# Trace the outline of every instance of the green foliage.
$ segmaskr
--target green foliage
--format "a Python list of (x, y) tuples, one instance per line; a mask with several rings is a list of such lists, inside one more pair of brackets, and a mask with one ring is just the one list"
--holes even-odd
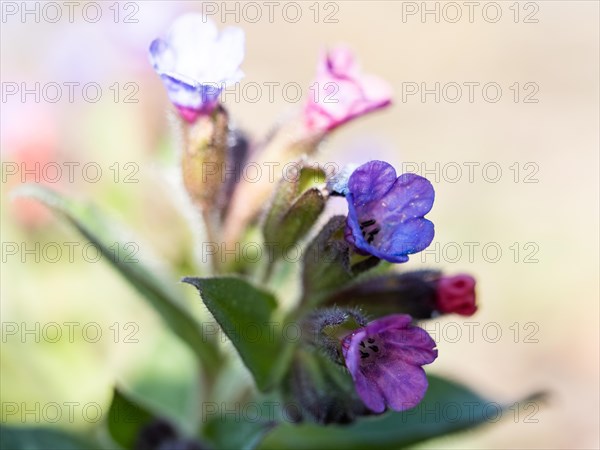
[(264, 390), (271, 388), (281, 374), (284, 355), (288, 353), (284, 350), (279, 330), (282, 325), (275, 321), (274, 313), (277, 306), (274, 296), (253, 286), (243, 279), (231, 277), (222, 278), (184, 278), (183, 281), (194, 286), (199, 290), (202, 300), (233, 344), (238, 352), (242, 360), (253, 376), (259, 389)]
[(0, 448), (7, 450), (91, 450), (97, 448), (95, 444), (88, 442), (81, 438), (57, 429), (44, 428), (38, 427), (16, 427), (0, 425)]
[(429, 388), (422, 403), (414, 409), (400, 413), (390, 412), (378, 417), (364, 418), (349, 426), (334, 426), (322, 427), (310, 424), (295, 425), (287, 424), (281, 426), (268, 436), (260, 447), (262, 450), (286, 448), (291, 449), (307, 449), (311, 448), (330, 449), (361, 450), (365, 448), (378, 449), (397, 449), (433, 438), (474, 427), (495, 418), (499, 410), (498, 404), (493, 404), (461, 385), (438, 376), (429, 376)]
[[(98, 248), (103, 257), (107, 258), (117, 270), (143, 297), (158, 313), (175, 334), (185, 342), (206, 365), (207, 369), (216, 368), (219, 361), (219, 355), (214, 345), (203, 337), (198, 322), (183, 306), (179, 300), (179, 294), (157, 273), (140, 261), (133, 260), (122, 256), (129, 254), (127, 243), (136, 241), (124, 236), (132, 234), (117, 228), (112, 221), (108, 219), (91, 205), (84, 205), (64, 197), (58, 193), (39, 185), (24, 185), (14, 193), (20, 196), (35, 198), (59, 213), (69, 222), (87, 239)], [(119, 244), (116, 252), (115, 243)]]
[(209, 421), (204, 429), (204, 437), (211, 442), (216, 450), (228, 450), (232, 449), (251, 450), (257, 447), (267, 433), (275, 427), (277, 423), (259, 418), (255, 420), (238, 419), (230, 415), (226, 417), (218, 417)]
[(134, 448), (135, 443), (142, 428), (153, 420), (154, 416), (151, 412), (139, 405), (139, 403), (130, 399), (123, 393), (119, 389), (115, 389), (113, 399), (109, 410), (108, 419), (108, 428), (111, 438), (122, 447), (126, 449), (130, 449)]

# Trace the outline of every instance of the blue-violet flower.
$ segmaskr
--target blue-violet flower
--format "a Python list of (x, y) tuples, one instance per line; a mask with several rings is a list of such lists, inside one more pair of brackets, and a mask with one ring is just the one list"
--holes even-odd
[(430, 244), (434, 236), (434, 224), (423, 217), (432, 207), (435, 195), (433, 187), (427, 179), (412, 173), (406, 173), (397, 178), (395, 168), (383, 161), (371, 161), (357, 168), (350, 177), (346, 197), (349, 209), (345, 233), (346, 240), (357, 249), (359, 253), (370, 254), (378, 258), (397, 263), (408, 262), (408, 255), (422, 251)]

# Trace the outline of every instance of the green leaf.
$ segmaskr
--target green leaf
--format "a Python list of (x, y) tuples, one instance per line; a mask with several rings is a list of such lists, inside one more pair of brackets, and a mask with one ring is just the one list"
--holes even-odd
[(460, 384), (435, 376), (429, 375), (429, 388), (422, 403), (414, 409), (400, 413), (390, 412), (378, 417), (364, 418), (349, 426), (337, 426), (321, 427), (309, 424), (296, 426), (291, 424), (282, 425), (267, 436), (260, 448), (264, 450), (284, 448), (293, 449), (309, 449), (307, 448), (357, 450), (366, 448), (375, 449), (397, 449), (433, 438), (474, 427), (487, 421), (496, 420), (501, 407), (484, 399)]
[(205, 392), (201, 389), (206, 385), (202, 370), (190, 349), (167, 330), (160, 329), (144, 340), (145, 345), (140, 348), (133, 364), (129, 364), (126, 371), (118, 377), (121, 391), (127, 393), (128, 398), (143, 400), (144, 407), (155, 414), (177, 424), (180, 430), (191, 435), (197, 430), (201, 414), (201, 407)]
[(0, 448), (8, 450), (84, 450), (97, 448), (97, 445), (87, 442), (80, 438), (67, 433), (58, 429), (34, 427), (13, 427), (4, 425), (0, 425)]
[(215, 368), (219, 360), (219, 354), (214, 345), (204, 337), (196, 320), (184, 307), (179, 300), (179, 295), (175, 290), (168, 288), (169, 284), (143, 263), (131, 257), (131, 239), (126, 240), (124, 230), (119, 229), (93, 206), (80, 204), (40, 185), (28, 184), (15, 190), (15, 195), (34, 198), (40, 201), (65, 217), (87, 239), (98, 248), (103, 257), (107, 258), (122, 276), (137, 290), (158, 313), (175, 334), (185, 342), (206, 365), (207, 371)]
[(258, 289), (244, 280), (232, 277), (214, 278), (196, 278), (186, 277), (182, 281), (194, 286), (198, 289), (205, 304), (225, 333), (232, 342), (246, 366), (252, 374), (258, 387), (262, 390), (270, 388), (280, 375), (282, 368), (283, 360), (276, 357), (281, 356), (282, 345), (273, 315), (277, 304), (275, 298), (272, 294)]
[(114, 441), (125, 449), (133, 449), (140, 431), (140, 430), (154, 419), (154, 415), (136, 402), (129, 398), (118, 389), (115, 389), (113, 398), (108, 415), (108, 429), (111, 436)]

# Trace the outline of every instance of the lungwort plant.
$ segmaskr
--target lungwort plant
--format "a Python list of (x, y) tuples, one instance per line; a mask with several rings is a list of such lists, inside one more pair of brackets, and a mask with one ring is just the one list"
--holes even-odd
[[(397, 448), (475, 426), (500, 415), (502, 407), (449, 380), (425, 372), (439, 358), (435, 340), (425, 330), (422, 322), (446, 314), (472, 315), (476, 312), (475, 279), (467, 274), (447, 275), (431, 268), (407, 272), (401, 267), (415, 254), (427, 248), (434, 238), (434, 224), (426, 217), (434, 205), (435, 189), (427, 179), (412, 173), (399, 174), (389, 163), (378, 160), (331, 170), (335, 164), (321, 164), (320, 144), (334, 131), (360, 117), (391, 105), (391, 89), (383, 79), (363, 73), (350, 49), (341, 46), (321, 54), (311, 94), (297, 114), (258, 143), (233, 126), (219, 94), (242, 78), (245, 36), (238, 27), (219, 30), (209, 19), (193, 14), (179, 18), (166, 35), (150, 44), (150, 60), (173, 104), (182, 135), (180, 175), (192, 209), (202, 221), (202, 229), (194, 229), (205, 263), (181, 280), (167, 278), (144, 263), (116, 259), (113, 242), (125, 243), (123, 231), (97, 210), (34, 184), (20, 188), (19, 194), (38, 198), (71, 223), (111, 261), (115, 268), (158, 313), (168, 327), (196, 355), (200, 390), (191, 390), (185, 399), (196, 412), (186, 415), (186, 425), (162, 405), (117, 385), (109, 413), (100, 426), (106, 431), (99, 445), (50, 430), (4, 429), (3, 440), (11, 448), (26, 448), (37, 440), (62, 448), (103, 447), (131, 449), (334, 448)], [(185, 289), (194, 289), (210, 314), (199, 318), (182, 299)], [(325, 206), (334, 197), (345, 198), (348, 214), (324, 217)], [(258, 180), (239, 176), (246, 168), (257, 165), (273, 169)]]

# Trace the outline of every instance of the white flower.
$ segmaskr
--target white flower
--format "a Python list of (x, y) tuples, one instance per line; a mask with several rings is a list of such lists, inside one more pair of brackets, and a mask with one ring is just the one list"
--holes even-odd
[(165, 39), (155, 39), (150, 46), (150, 58), (154, 68), (161, 77), (167, 89), (169, 98), (182, 113), (191, 113), (194, 118), (199, 114), (209, 112), (216, 106), (220, 92), (225, 87), (239, 81), (244, 75), (239, 67), (244, 59), (245, 36), (241, 29), (234, 27), (227, 27), (219, 33), (213, 21), (199, 14), (187, 14), (180, 17), (174, 22)]

